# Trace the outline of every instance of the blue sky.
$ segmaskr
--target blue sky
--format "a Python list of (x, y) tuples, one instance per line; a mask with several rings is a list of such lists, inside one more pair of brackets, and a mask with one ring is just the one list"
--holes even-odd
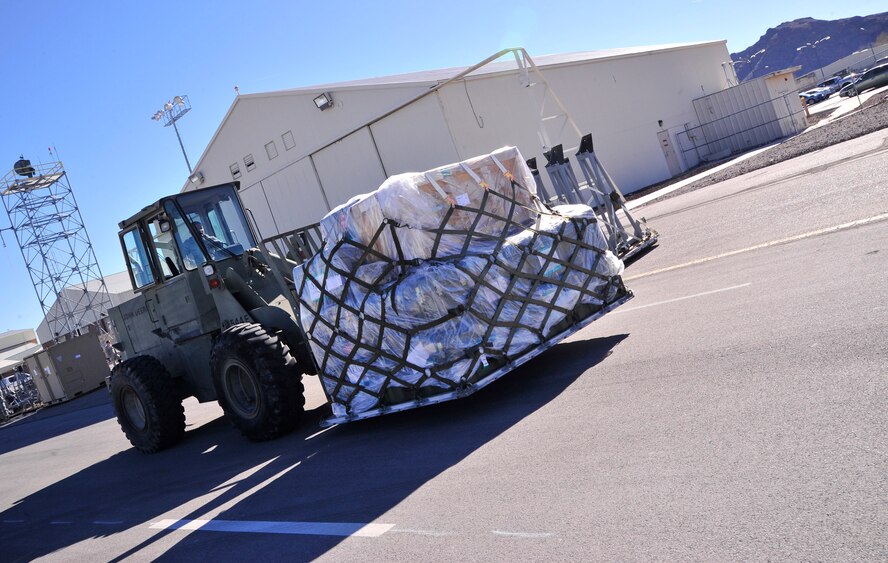
[[(566, 1), (558, 3), (478, 1), (412, 2), (200, 1), (181, 2), (2, 0), (4, 30), (0, 37), (0, 66), (5, 83), (0, 93), (3, 133), (0, 137), (0, 177), (8, 172), (21, 153), (35, 162), (51, 161), (47, 147), (54, 146), (67, 171), (103, 274), (123, 270), (116, 223), (161, 196), (179, 190), (188, 174), (174, 131), (149, 119), (173, 95), (187, 94), (194, 108), (178, 123), (191, 163), (196, 162), (233, 101), (235, 84), (244, 94), (429, 69), (471, 65), (506, 47), (523, 47), (532, 55), (668, 43), (726, 39), (731, 52), (751, 46), (768, 28), (796, 18), (836, 19), (885, 11), (884, 0), (780, 1), (675, 0), (622, 2)], [(43, 315), (12, 232), (3, 230), (0, 329), (36, 328)], [(5, 211), (0, 213), (0, 228), (10, 226)]]

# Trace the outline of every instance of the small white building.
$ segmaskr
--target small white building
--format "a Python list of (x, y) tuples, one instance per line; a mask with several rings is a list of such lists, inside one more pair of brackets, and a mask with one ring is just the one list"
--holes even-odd
[[(542, 171), (546, 131), (550, 145), (563, 144), (567, 158), (575, 152), (581, 134), (592, 133), (597, 155), (625, 194), (668, 178), (697, 164), (700, 156), (677, 149), (680, 134), (701, 125), (693, 101), (737, 84), (725, 40), (537, 56), (532, 59), (541, 73), (522, 72), (523, 59), (510, 55), (448, 83), (466, 68), (455, 68), (237, 96), (196, 166), (195, 173), (182, 191), (236, 180), (241, 183), (241, 194), (265, 238), (316, 222), (331, 209), (357, 194), (376, 189), (389, 175), (424, 170), (486, 153), (505, 145), (516, 145), (526, 159), (536, 157)], [(567, 125), (563, 114), (570, 114), (579, 132)], [(326, 106), (322, 94), (331, 102)]]
[(30, 329), (9, 330), (0, 334), (0, 376), (6, 376), (12, 373), (15, 367), (23, 363), (24, 358), (42, 349), (41, 345), (38, 343), (37, 336), (34, 330)]
[(793, 73), (802, 67), (796, 66), (765, 75), (693, 101), (700, 126), (686, 129), (677, 135), (677, 145), (687, 161), (693, 159), (696, 154), (702, 159), (711, 160), (721, 158), (801, 132), (807, 127), (807, 120), (798, 93), (799, 88)]
[[(105, 286), (110, 300), (109, 307), (116, 306), (134, 297), (135, 294), (127, 271), (116, 273), (104, 277)], [(74, 336), (65, 334), (54, 334), (47, 319), (57, 318), (60, 314), (60, 306), (57, 299), (52, 305), (37, 329), (37, 333), (42, 343), (50, 343), (60, 338)], [(101, 299), (94, 296), (103, 290), (99, 280), (91, 280), (84, 285), (76, 285), (67, 287), (62, 290), (63, 298), (71, 302), (77, 302), (86, 291), (94, 295), (92, 301), (101, 303)], [(85, 314), (82, 319), (83, 325), (79, 328), (86, 330), (91, 324), (107, 322), (101, 317), (102, 311), (96, 310)]]

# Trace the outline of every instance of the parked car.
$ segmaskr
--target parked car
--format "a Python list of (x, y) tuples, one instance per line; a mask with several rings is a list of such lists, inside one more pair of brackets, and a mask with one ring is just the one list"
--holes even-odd
[(870, 89), (877, 88), (883, 86), (888, 85), (888, 64), (884, 64), (872, 68), (861, 74), (857, 82), (850, 86), (850, 92), (848, 95), (852, 96)]
[(859, 76), (855, 76), (855, 78), (850, 82), (844, 85), (839, 91), (839, 95), (843, 97), (850, 97), (856, 95), (856, 91), (854, 89), (854, 85), (858, 82), (860, 78)]
[(809, 105), (828, 99), (831, 93), (830, 89), (825, 87), (820, 87), (799, 93), (800, 97), (804, 99), (805, 103)]
[(841, 78), (840, 82), (839, 93), (841, 89), (855, 82), (859, 79), (860, 73), (856, 72), (852, 72), (847, 75)]
[(833, 76), (821, 82), (817, 85), (817, 88), (824, 88), (828, 89), (830, 94), (834, 93), (840, 90), (843, 78), (838, 76)]

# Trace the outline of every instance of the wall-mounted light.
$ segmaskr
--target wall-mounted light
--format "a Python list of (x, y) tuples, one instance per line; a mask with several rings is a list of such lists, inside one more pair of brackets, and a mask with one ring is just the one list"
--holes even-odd
[(314, 98), (314, 102), (317, 108), (323, 111), (333, 106), (333, 102), (331, 94), (329, 92), (325, 92), (320, 94)]
[(198, 171), (189, 176), (189, 178), (190, 182), (196, 184), (203, 183), (204, 181), (204, 176), (203, 172), (199, 171)]

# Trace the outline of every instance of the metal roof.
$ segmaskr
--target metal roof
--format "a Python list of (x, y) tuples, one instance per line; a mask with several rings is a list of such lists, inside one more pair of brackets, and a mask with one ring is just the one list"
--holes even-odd
[(0, 333), (0, 340), (10, 336), (18, 335), (27, 334), (33, 335), (34, 330), (30, 329), (13, 329)]
[[(238, 98), (250, 98), (304, 93), (308, 92), (315, 93), (325, 90), (357, 89), (366, 87), (432, 83), (446, 80), (467, 69), (471, 65), (413, 72), (401, 74), (361, 79), (252, 94), (240, 94)], [(685, 49), (715, 44), (724, 43), (724, 40), (655, 45), (541, 55), (530, 55), (538, 67), (548, 67), (647, 55), (660, 52)], [(517, 63), (513, 58), (499, 62), (495, 62), (475, 71), (470, 76), (476, 77), (517, 70)]]
[(42, 350), (42, 345), (28, 342), (5, 351), (0, 356), (0, 371), (4, 371), (8, 368), (22, 363), (22, 360), (26, 357)]
[[(204, 158), (216, 141), (219, 135), (240, 101), (292, 95), (313, 94), (324, 91), (354, 89), (364, 89), (389, 86), (426, 84), (432, 87), (453, 77), (474, 65), (463, 66), (376, 77), (250, 94), (238, 94), (233, 101), (194, 167), (198, 171)], [(544, 69), (559, 66), (613, 60), (722, 44), (726, 44), (726, 40), (705, 41), (654, 45), (530, 56), (537, 66)], [(504, 61), (491, 63), (480, 68), (468, 76), (476, 77), (516, 71), (517, 63), (513, 58)], [(179, 191), (184, 192), (194, 188), (187, 179)]]

